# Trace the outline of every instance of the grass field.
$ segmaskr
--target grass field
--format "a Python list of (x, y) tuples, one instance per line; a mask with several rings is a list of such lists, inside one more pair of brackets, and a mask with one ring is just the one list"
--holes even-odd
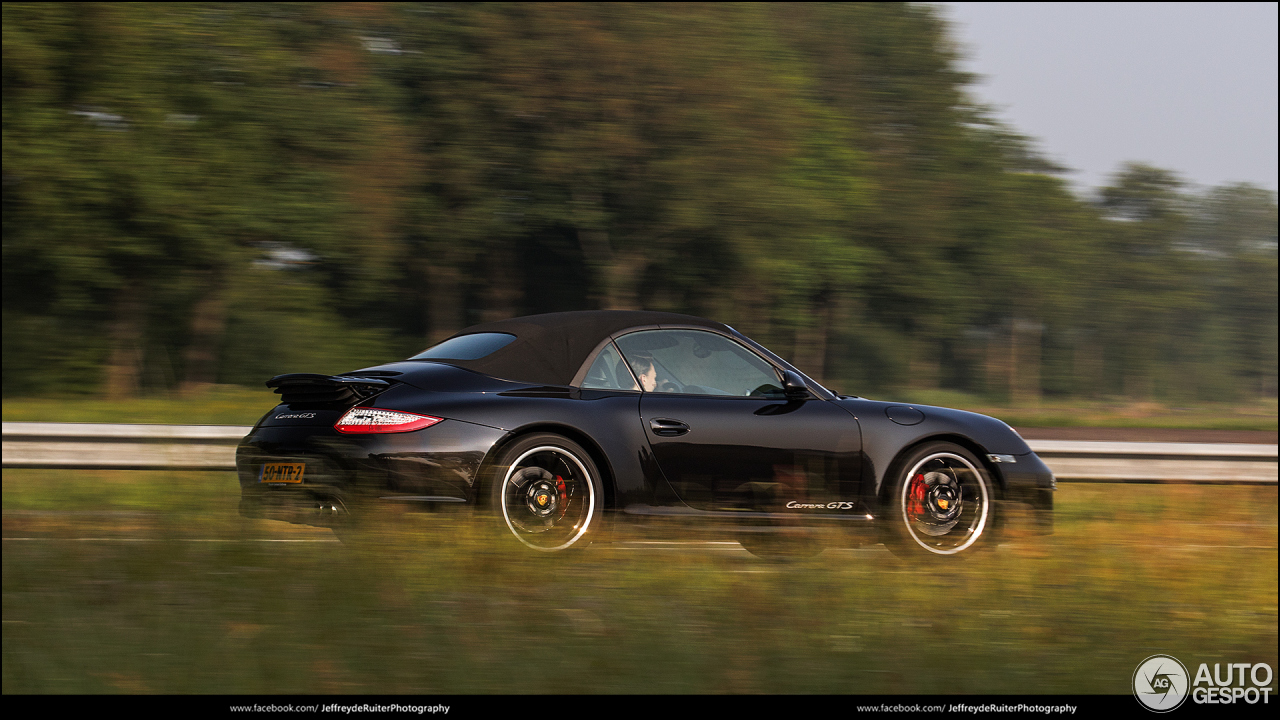
[(1137, 485), (1065, 485), (1058, 494), (1057, 535), (1004, 546), (972, 561), (931, 569), (900, 561), (882, 549), (834, 550), (792, 565), (758, 561), (734, 545), (598, 544), (573, 557), (532, 556), (497, 543), (469, 518), (443, 515), (388, 517), (385, 528), (353, 547), (335, 544), (330, 532), (238, 517), (234, 475), (226, 473), (3, 471), (3, 693), (1128, 693), (1132, 670), (1148, 655), (1168, 652), (1186, 663), (1265, 662), (1277, 668), (1277, 488)]
[(157, 396), (115, 401), (89, 396), (22, 398), (7, 398), (3, 400), (3, 421), (13, 421), (124, 423), (153, 423), (191, 425), (252, 425), (277, 403), (279, 397), (265, 387), (256, 389), (224, 384), (192, 397)]

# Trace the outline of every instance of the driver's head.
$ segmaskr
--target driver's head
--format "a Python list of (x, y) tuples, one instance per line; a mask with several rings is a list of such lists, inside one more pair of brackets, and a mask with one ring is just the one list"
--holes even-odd
[(631, 359), (631, 366), (644, 391), (649, 392), (654, 392), (657, 386), (656, 368), (651, 357), (642, 356), (638, 356)]

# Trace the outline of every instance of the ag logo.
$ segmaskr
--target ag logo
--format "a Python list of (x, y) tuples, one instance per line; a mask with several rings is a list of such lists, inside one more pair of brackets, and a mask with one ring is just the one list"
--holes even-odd
[(1142, 662), (1135, 671), (1132, 681), (1133, 691), (1139, 702), (1148, 709), (1157, 712), (1167, 712), (1177, 708), (1186, 700), (1189, 688), (1189, 678), (1186, 668), (1177, 659), (1167, 655), (1153, 655)]

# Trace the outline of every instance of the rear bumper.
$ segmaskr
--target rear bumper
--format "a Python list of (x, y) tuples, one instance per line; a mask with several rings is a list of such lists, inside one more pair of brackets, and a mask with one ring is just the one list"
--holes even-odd
[[(349, 521), (349, 508), (356, 504), (362, 482), (358, 479), (372, 468), (355, 447), (350, 447), (339, 438), (307, 428), (260, 428), (252, 432), (238, 445), (236, 466), (241, 489), (239, 512), (243, 517), (286, 521), (293, 523), (329, 527)], [(261, 481), (263, 467), (268, 463), (291, 463), (305, 466), (300, 483), (265, 483)]]
[[(295, 523), (331, 527), (357, 519), (372, 503), (401, 503), (417, 509), (460, 506), (474, 501), (481, 469), (490, 450), (505, 432), (465, 422), (447, 421), (421, 431), (381, 435), (346, 436), (326, 427), (290, 426), (256, 428), (237, 447), (237, 471), (241, 489), (240, 514), (245, 517), (281, 520)], [(268, 463), (304, 464), (300, 482), (262, 482), (262, 469)]]
[(1004, 479), (1005, 496), (999, 501), (1002, 533), (1005, 537), (1052, 535), (1054, 530), (1053, 518), (1054, 496), (1057, 485), (1052, 472), (1034, 452), (1015, 456), (1016, 462), (998, 464), (999, 469)]
[(271, 490), (263, 489), (242, 492), (239, 510), (241, 517), (275, 520), (324, 527), (336, 527), (350, 522), (350, 515), (343, 499), (335, 495), (306, 489)]

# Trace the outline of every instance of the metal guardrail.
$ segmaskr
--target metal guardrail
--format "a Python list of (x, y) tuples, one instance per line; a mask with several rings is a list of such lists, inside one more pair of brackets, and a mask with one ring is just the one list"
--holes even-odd
[(1058, 480), (1066, 482), (1167, 482), (1245, 484), (1276, 484), (1278, 474), (1277, 445), (1221, 443), (1098, 442), (1078, 441), (1028, 440), (1028, 444), (1054, 473)]
[[(195, 426), (68, 423), (3, 422), (3, 467), (10, 468), (235, 470), (235, 445), (252, 429), (247, 426)], [(1277, 484), (1277, 444), (1102, 442), (1033, 440), (1027, 442), (1061, 481), (1256, 484)]]
[(235, 446), (252, 428), (248, 426), (196, 426), (75, 423), (3, 422), (3, 466), (18, 468), (220, 470), (235, 470)]

